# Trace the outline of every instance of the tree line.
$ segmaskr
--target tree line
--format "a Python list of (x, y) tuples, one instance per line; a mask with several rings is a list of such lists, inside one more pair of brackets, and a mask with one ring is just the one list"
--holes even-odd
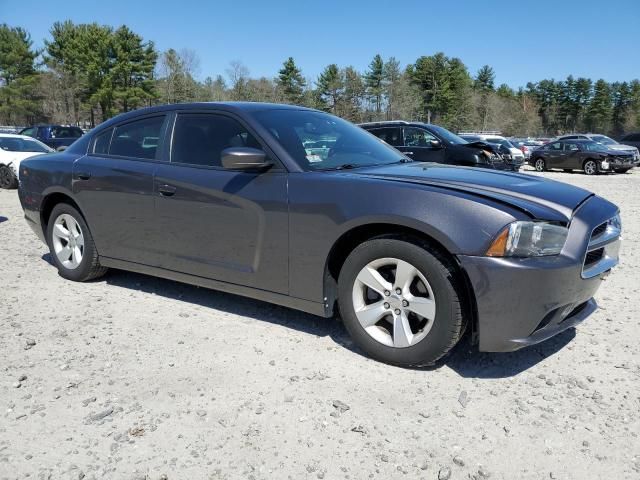
[(327, 111), (355, 122), (400, 119), (437, 123), (453, 130), (499, 130), (508, 135), (553, 135), (575, 131), (590, 131), (616, 135), (640, 129), (640, 79), (614, 83), (570, 76), (564, 80), (546, 79), (515, 89), (505, 84), (495, 85), (495, 71), (487, 64), (472, 74), (462, 60), (440, 53), (422, 57), (403, 67), (395, 57), (385, 59), (376, 54), (364, 73), (351, 66), (327, 65), (317, 78), (306, 78), (292, 57), (286, 59), (274, 77), (252, 77), (248, 68), (239, 61), (232, 61), (224, 73), (199, 79), (199, 58), (192, 49), (157, 51), (153, 42), (143, 38), (124, 25), (116, 29), (95, 23), (81, 25), (66, 21), (54, 23), (42, 49), (35, 48), (28, 32), (22, 28), (0, 24), (0, 124), (19, 125), (47, 122), (93, 126), (119, 113), (155, 104), (200, 101), (258, 101), (298, 104)]

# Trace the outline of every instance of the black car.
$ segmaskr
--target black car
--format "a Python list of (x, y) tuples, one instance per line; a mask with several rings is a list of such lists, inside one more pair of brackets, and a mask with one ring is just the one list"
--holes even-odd
[(549, 143), (535, 150), (528, 161), (539, 172), (551, 169), (562, 169), (568, 172), (575, 170), (581, 170), (588, 175), (592, 175), (603, 172), (625, 173), (635, 165), (635, 153), (615, 150), (595, 141), (584, 139), (565, 139)]
[(631, 133), (627, 134), (619, 139), (619, 142), (622, 144), (632, 146), (638, 148), (636, 149), (640, 149), (640, 132), (636, 132), (638, 133)]
[(46, 125), (42, 124), (26, 128), (20, 131), (20, 135), (26, 135), (35, 138), (56, 150), (62, 150), (70, 145), (83, 135), (83, 131), (81, 128), (73, 126), (51, 125)]
[(499, 147), (490, 144), (486, 142), (469, 142), (440, 126), (418, 122), (393, 121), (377, 122), (359, 124), (360, 127), (375, 135), (413, 159), (419, 161), (424, 161), (455, 165), (481, 167), (503, 170), (517, 171), (520, 165), (515, 165), (509, 160), (504, 159), (498, 152)]
[(210, 103), (159, 106), (125, 113), (102, 124), (65, 151), (22, 161), (19, 174), (19, 195), (27, 223), (49, 247), (53, 262), (62, 277), (81, 282), (102, 276), (109, 267), (140, 272), (256, 298), (330, 318), (337, 310), (358, 347), (378, 359), (398, 365), (420, 365), (432, 363), (454, 347), (467, 327), (483, 351), (510, 351), (544, 340), (583, 321), (597, 308), (593, 297), (604, 277), (617, 263), (621, 227), (617, 206), (587, 191), (531, 175), (413, 161), (369, 133), (338, 117), (301, 107), (253, 103)]

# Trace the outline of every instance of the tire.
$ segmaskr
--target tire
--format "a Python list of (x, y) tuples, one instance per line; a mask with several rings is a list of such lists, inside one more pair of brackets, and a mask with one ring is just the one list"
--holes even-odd
[[(428, 245), (410, 241), (405, 237), (379, 237), (361, 244), (350, 253), (341, 270), (338, 283), (338, 304), (343, 321), (354, 342), (371, 357), (386, 363), (408, 367), (431, 365), (450, 351), (462, 336), (464, 325), (460, 274), (448, 259)], [(410, 279), (407, 284), (397, 277), (398, 265), (402, 265), (403, 271), (408, 272), (414, 267), (413, 273), (403, 276)], [(361, 282), (362, 277), (369, 283), (374, 283), (376, 291)], [(397, 285), (404, 285), (399, 296), (394, 289)], [(367, 275), (372, 269), (378, 272), (378, 277)], [(396, 335), (395, 324), (404, 334)], [(384, 283), (375, 283), (376, 278), (382, 279)], [(360, 321), (366, 318), (366, 328)], [(391, 290), (384, 291), (385, 286), (391, 286)], [(414, 312), (419, 311), (426, 316), (421, 316)]]
[(7, 189), (13, 189), (17, 188), (18, 184), (18, 180), (13, 170), (9, 166), (5, 165), (0, 165), (0, 188)]
[(586, 175), (594, 175), (598, 173), (598, 168), (596, 162), (593, 160), (589, 159), (584, 162), (583, 166), (583, 170)]
[(621, 168), (617, 169), (614, 169), (614, 172), (620, 174), (625, 174), (632, 168)]
[(542, 158), (538, 158), (534, 160), (534, 166), (535, 170), (539, 172), (543, 172), (547, 170), (545, 160)]
[[(108, 269), (101, 266), (96, 248), (90, 231), (82, 215), (72, 206), (66, 203), (60, 203), (54, 207), (48, 221), (46, 237), (52, 260), (62, 278), (80, 282), (91, 280), (103, 276)], [(73, 232), (73, 239), (69, 236), (69, 231)]]

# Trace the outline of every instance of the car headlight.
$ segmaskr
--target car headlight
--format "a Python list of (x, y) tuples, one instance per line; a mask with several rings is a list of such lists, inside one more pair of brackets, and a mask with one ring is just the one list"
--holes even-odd
[(545, 222), (516, 221), (504, 228), (494, 240), (486, 253), (487, 256), (496, 257), (532, 257), (558, 255), (564, 246), (568, 233), (568, 228), (564, 226)]

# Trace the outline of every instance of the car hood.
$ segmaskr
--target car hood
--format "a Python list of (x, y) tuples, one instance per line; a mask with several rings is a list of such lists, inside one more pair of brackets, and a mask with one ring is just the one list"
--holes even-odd
[(411, 183), (436, 187), (463, 192), (491, 199), (511, 206), (523, 211), (533, 218), (555, 221), (569, 221), (575, 209), (594, 193), (566, 184), (527, 174), (504, 172), (481, 168), (451, 166), (434, 163), (408, 163), (357, 169), (349, 173), (390, 181)]
[(0, 163), (3, 163), (7, 165), (11, 165), (17, 174), (19, 166), (22, 160), (33, 157), (43, 155), (46, 153), (34, 152), (19, 152), (5, 151), (0, 159)]
[(622, 144), (611, 144), (606, 146), (609, 150), (620, 151), (625, 151), (632, 152), (632, 153), (636, 151), (636, 147), (631, 146)]

